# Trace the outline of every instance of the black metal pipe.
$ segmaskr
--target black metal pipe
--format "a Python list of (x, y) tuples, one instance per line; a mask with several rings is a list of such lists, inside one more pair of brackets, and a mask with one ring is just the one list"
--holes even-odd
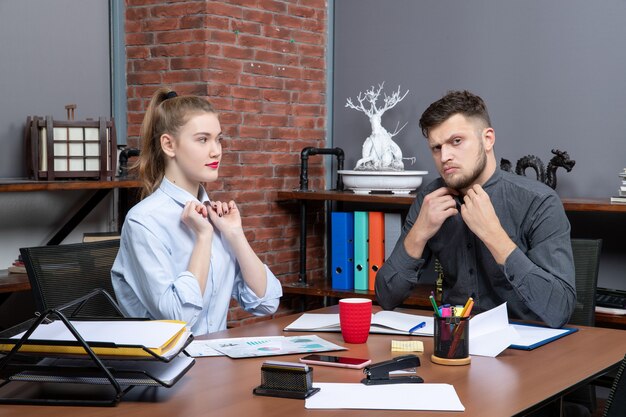
[[(337, 159), (337, 169), (342, 171), (345, 157), (343, 149), (337, 147), (335, 148), (326, 148), (304, 147), (301, 152), (301, 161), (300, 184), (300, 191), (308, 191), (308, 160), (309, 156), (318, 155), (335, 155)], [(343, 190), (343, 184), (341, 176), (337, 174), (337, 183), (336, 190)]]
[(126, 147), (120, 152), (119, 159), (119, 177), (126, 177), (128, 173), (128, 159), (131, 157), (136, 157), (140, 155), (140, 150), (136, 148), (130, 148)]
[[(309, 156), (318, 155), (335, 155), (337, 159), (337, 169), (342, 171), (344, 160), (344, 151), (340, 148), (326, 148), (304, 147), (301, 152), (300, 191), (308, 191), (308, 160)], [(306, 223), (307, 208), (305, 201), (301, 199), (300, 204), (300, 259), (299, 284), (303, 286), (307, 286), (306, 269), (307, 232)], [(343, 190), (343, 184), (341, 175), (337, 174), (337, 190)]]

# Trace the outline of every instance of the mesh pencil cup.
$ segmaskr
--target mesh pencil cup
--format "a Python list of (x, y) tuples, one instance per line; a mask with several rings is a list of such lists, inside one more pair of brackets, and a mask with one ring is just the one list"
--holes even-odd
[(441, 317), (434, 315), (434, 352), (431, 356), (431, 361), (437, 364), (448, 365), (466, 365), (470, 363), (471, 359), (469, 355), (469, 317), (459, 317), (455, 316), (449, 317)]

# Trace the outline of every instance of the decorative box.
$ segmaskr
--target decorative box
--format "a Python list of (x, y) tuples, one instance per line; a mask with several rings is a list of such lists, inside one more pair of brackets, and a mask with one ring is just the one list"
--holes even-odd
[(102, 117), (97, 120), (76, 121), (72, 120), (62, 121), (53, 120), (51, 116), (42, 117), (34, 116), (29, 116), (26, 121), (25, 134), (27, 167), (29, 177), (36, 180), (92, 179), (101, 180), (109, 180), (115, 176), (117, 151), (115, 124), (113, 119), (107, 120)]

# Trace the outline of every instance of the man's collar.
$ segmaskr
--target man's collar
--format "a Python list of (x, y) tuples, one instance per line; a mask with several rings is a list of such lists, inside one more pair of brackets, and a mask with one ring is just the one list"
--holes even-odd
[(492, 186), (498, 182), (502, 176), (502, 174), (501, 169), (497, 168), (496, 168), (494, 172), (490, 178), (482, 185), (483, 189), (486, 189)]

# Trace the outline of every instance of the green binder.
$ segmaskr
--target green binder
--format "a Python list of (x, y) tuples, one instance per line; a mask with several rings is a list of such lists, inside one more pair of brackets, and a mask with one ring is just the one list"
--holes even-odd
[(354, 211), (354, 258), (355, 262), (354, 281), (354, 288), (357, 290), (368, 290), (368, 216), (368, 212), (358, 211)]

